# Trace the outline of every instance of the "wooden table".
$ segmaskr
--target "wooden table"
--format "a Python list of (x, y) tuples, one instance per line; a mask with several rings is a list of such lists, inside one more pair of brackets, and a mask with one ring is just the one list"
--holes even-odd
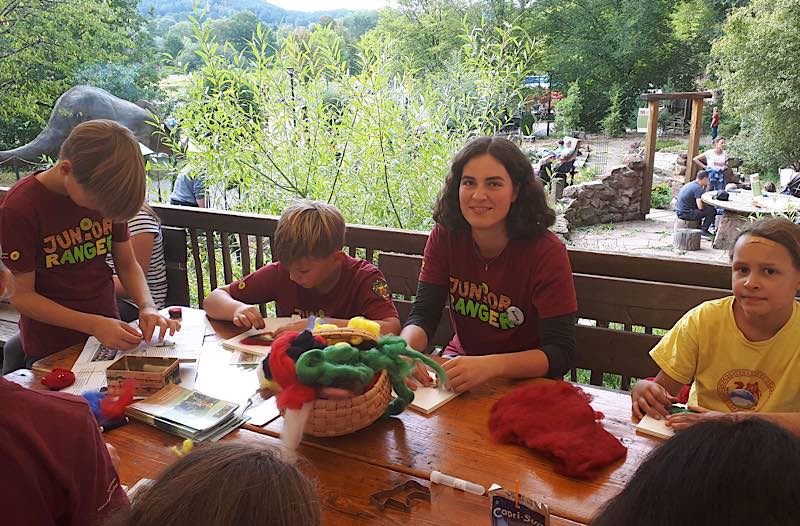
[[(659, 441), (649, 437), (637, 435), (631, 422), (629, 395), (586, 386), (581, 387), (594, 396), (593, 407), (606, 415), (604, 427), (628, 447), (627, 458), (605, 469), (595, 480), (587, 481), (568, 478), (554, 473), (553, 462), (522, 446), (494, 444), (488, 433), (487, 419), (491, 405), (520, 382), (497, 380), (456, 398), (431, 415), (425, 416), (409, 410), (396, 417), (382, 419), (366, 429), (348, 436), (326, 439), (307, 437), (299, 450), (310, 462), (318, 479), (325, 524), (395, 524), (411, 521), (415, 524), (465, 524), (488, 523), (489, 501), (485, 496), (477, 496), (419, 480), (432, 489), (432, 501), (415, 504), (407, 514), (396, 510), (378, 511), (369, 501), (369, 495), (414, 478), (391, 469), (392, 464), (427, 470), (435, 469), (486, 486), (497, 483), (511, 489), (519, 479), (522, 492), (551, 506), (554, 525), (585, 524), (605, 502), (621, 490), (644, 458)], [(118, 449), (121, 460), (121, 481), (129, 486), (142, 478), (155, 478), (163, 468), (175, 459), (169, 448), (180, 443), (181, 439), (140, 423), (132, 423), (103, 435)], [(54, 367), (70, 367), (81, 351), (75, 346), (36, 363), (34, 373), (18, 371), (16, 381), (30, 384), (37, 381), (40, 374)], [(280, 442), (273, 436), (281, 431), (279, 419), (263, 428), (247, 425), (223, 439), (277, 446)], [(228, 352), (221, 348), (220, 341), (241, 331), (231, 324), (211, 322), (219, 337), (206, 337), (203, 352)]]
[(727, 190), (730, 200), (724, 201), (715, 199), (717, 191), (705, 192), (701, 197), (703, 202), (716, 208), (724, 209), (723, 216), (720, 221), (713, 244), (714, 249), (728, 250), (732, 245), (739, 231), (747, 225), (749, 216), (758, 214), (771, 215), (800, 212), (800, 198), (778, 193), (767, 193), (759, 197), (754, 197), (750, 190), (739, 189)]

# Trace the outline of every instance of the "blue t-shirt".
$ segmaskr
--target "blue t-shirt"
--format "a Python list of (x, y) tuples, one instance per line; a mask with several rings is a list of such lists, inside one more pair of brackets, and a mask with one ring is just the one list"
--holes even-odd
[(189, 203), (196, 203), (197, 199), (205, 197), (205, 191), (204, 184), (200, 176), (190, 177), (188, 170), (184, 169), (179, 174), (176, 179), (173, 191), (170, 196), (170, 199)]
[(695, 180), (685, 185), (679, 192), (676, 203), (676, 212), (681, 213), (687, 212), (698, 209), (696, 199), (700, 198), (705, 191), (705, 189)]

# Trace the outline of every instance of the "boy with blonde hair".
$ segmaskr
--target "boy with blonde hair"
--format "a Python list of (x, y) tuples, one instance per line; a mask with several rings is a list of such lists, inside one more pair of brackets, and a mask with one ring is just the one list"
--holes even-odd
[[(126, 128), (111, 120), (94, 120), (82, 123), (75, 127), (61, 147), (58, 162), (52, 167), (22, 179), (7, 194), (0, 209), (0, 234), (4, 251), (3, 260), (15, 276), (15, 285), (10, 297), (11, 302), (21, 313), (19, 334), (11, 338), (4, 347), (3, 373), (30, 366), (35, 360), (84, 341), (88, 335), (94, 335), (104, 346), (120, 349), (133, 349), (143, 338), (149, 340), (158, 326), (162, 338), (168, 329), (173, 335), (179, 324), (160, 316), (155, 307), (142, 272), (133, 254), (126, 222), (140, 210), (145, 196), (146, 182), (143, 160), (136, 137)], [(103, 256), (109, 252), (113, 255), (118, 275), (140, 310), (139, 323), (141, 331), (119, 320), (112, 273)]]
[(351, 257), (342, 251), (345, 234), (345, 222), (339, 211), (332, 205), (309, 200), (300, 200), (286, 208), (280, 218), (275, 233), (276, 261), (259, 269), (247, 276), (215, 290), (205, 300), (203, 306), (209, 317), (233, 321), (236, 326), (247, 328), (264, 328), (265, 324), (256, 304), (275, 300), (278, 316), (299, 315), (303, 319), (281, 329), (300, 330), (306, 327), (308, 316), (324, 317), (325, 322), (345, 326), (350, 318), (360, 315), (380, 323), (382, 334), (398, 334), (400, 322), (386, 282), (381, 272), (369, 262)]

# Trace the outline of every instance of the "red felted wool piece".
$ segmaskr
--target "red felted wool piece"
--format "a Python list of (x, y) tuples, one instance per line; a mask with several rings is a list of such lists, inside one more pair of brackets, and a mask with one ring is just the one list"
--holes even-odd
[(515, 389), (492, 406), (489, 422), (489, 428), (493, 438), (499, 442), (512, 442), (524, 445), (553, 457), (556, 461), (556, 472), (578, 478), (591, 478), (598, 474), (599, 469), (617, 460), (625, 457), (627, 450), (617, 439), (607, 432), (599, 422), (604, 417), (602, 413), (594, 411), (589, 404), (592, 397), (570, 383), (560, 381), (539, 383)]
[(100, 412), (104, 420), (114, 420), (122, 417), (126, 406), (132, 403), (137, 381), (133, 379), (125, 379), (118, 388), (113, 388), (99, 401)]
[(41, 379), (41, 383), (52, 390), (58, 390), (71, 385), (75, 382), (75, 375), (71, 370), (62, 368), (55, 368)]
[[(270, 351), (268, 362), (272, 378), (281, 386), (282, 390), (277, 396), (277, 405), (279, 409), (299, 409), (306, 403), (316, 399), (316, 388), (301, 384), (297, 377), (295, 367), (296, 363), (288, 353), (299, 333), (294, 331), (286, 331), (276, 338), (272, 344)], [(320, 348), (324, 347), (324, 343), (320, 343)]]

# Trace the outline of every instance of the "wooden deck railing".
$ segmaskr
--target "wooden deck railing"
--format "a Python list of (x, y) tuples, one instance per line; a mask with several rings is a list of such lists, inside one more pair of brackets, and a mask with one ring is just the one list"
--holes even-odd
[[(671, 328), (684, 313), (701, 302), (730, 294), (730, 271), (728, 266), (717, 263), (695, 262), (598, 252), (584, 249), (568, 248), (579, 303), (576, 358), (572, 378), (577, 379), (577, 369), (590, 369), (590, 383), (602, 386), (604, 373), (620, 375), (622, 389), (628, 389), (631, 379), (654, 374), (657, 370), (647, 353), (660, 338), (662, 331)], [(201, 307), (203, 300), (212, 289), (249, 273), (272, 260), (272, 242), (278, 218), (274, 216), (164, 205), (153, 205), (164, 226), (169, 285), (168, 303)], [(379, 266), (386, 276), (402, 319), (407, 317), (414, 298), (427, 232), (348, 224), (345, 249), (352, 255), (364, 258)], [(447, 310), (432, 344), (445, 345), (453, 333)]]

